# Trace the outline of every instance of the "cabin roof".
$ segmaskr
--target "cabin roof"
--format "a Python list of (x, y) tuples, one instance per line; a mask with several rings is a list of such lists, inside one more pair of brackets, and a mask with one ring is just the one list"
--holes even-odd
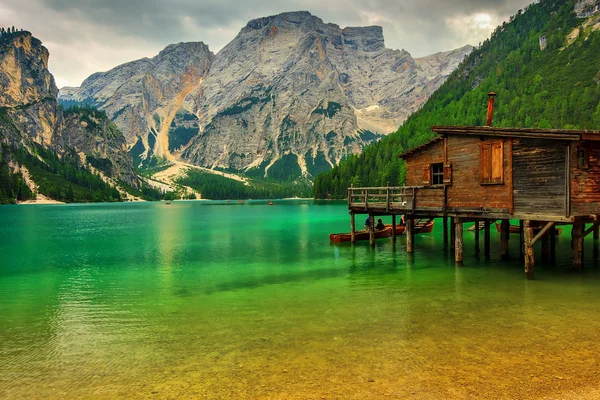
[(517, 128), (496, 127), (488, 126), (433, 126), (431, 129), (435, 132), (442, 135), (451, 134), (463, 135), (486, 136), (507, 137), (530, 138), (538, 138), (542, 139), (570, 141), (589, 140), (600, 140), (600, 131), (584, 130), (545, 129)]
[(576, 130), (554, 129), (511, 128), (486, 126), (433, 126), (431, 129), (440, 135), (425, 143), (411, 149), (399, 155), (400, 158), (405, 158), (414, 153), (422, 150), (443, 139), (444, 135), (462, 135), (481, 136), (504, 137), (527, 138), (567, 141), (600, 141), (600, 131), (592, 130)]

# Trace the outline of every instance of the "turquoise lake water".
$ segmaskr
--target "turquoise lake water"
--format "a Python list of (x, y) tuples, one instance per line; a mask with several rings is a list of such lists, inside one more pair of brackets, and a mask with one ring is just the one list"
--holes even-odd
[(586, 267), (583, 273), (570, 272), (570, 233), (565, 231), (558, 242), (558, 263), (553, 266), (540, 264), (536, 248), (536, 280), (526, 281), (518, 256), (517, 239), (511, 240), (512, 261), (500, 262), (498, 235), (493, 232), (491, 260), (475, 255), (472, 232), (465, 232), (465, 262), (458, 267), (443, 246), (441, 220), (433, 233), (416, 236), (414, 256), (405, 254), (405, 238), (378, 240), (374, 249), (366, 243), (330, 245), (328, 233), (349, 231), (349, 217), (345, 202), (320, 202), (309, 200), (279, 200), (273, 207), (260, 200), (243, 203), (176, 201), (169, 205), (162, 203), (0, 206), (0, 399), (90, 398), (325, 399), (430, 398), (590, 398), (600, 393), (600, 274), (592, 259), (592, 240), (586, 240)]

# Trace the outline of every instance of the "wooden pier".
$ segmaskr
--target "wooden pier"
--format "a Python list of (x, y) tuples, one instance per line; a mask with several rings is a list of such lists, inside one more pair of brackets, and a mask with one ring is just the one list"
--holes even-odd
[[(542, 260), (547, 261), (556, 260), (555, 227), (561, 225), (572, 225), (573, 268), (579, 271), (582, 267), (584, 237), (594, 234), (594, 257), (598, 257), (598, 239), (600, 224), (600, 131), (588, 131), (483, 127), (446, 127), (438, 126), (431, 129), (439, 134), (436, 138), (401, 155), (406, 163), (406, 186), (348, 188), (348, 206), (351, 216), (352, 232), (355, 232), (355, 214), (369, 214), (371, 222), (378, 216), (391, 214), (395, 232), (396, 215), (405, 215), (408, 253), (414, 250), (414, 220), (422, 218), (443, 218), (444, 244), (452, 247), (457, 264), (463, 262), (463, 225), (467, 223), (484, 224), (484, 257), (490, 257), (490, 225), (501, 220), (501, 258), (509, 259), (510, 220), (519, 220), (519, 248), (527, 278), (534, 278), (534, 246), (539, 242), (542, 248)], [(490, 126), (494, 94), (490, 93), (488, 121)], [(479, 252), (479, 230), (475, 229), (475, 247)], [(374, 244), (373, 228), (370, 243)]]

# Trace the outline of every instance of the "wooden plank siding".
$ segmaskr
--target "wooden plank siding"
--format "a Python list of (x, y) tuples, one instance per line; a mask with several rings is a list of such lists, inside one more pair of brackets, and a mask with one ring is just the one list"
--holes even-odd
[[(596, 142), (581, 142), (578, 144), (573, 144), (570, 149), (571, 163), (570, 171), (571, 179), (570, 183), (571, 193), (571, 214), (577, 216), (583, 216), (593, 214), (600, 214), (600, 144)], [(587, 166), (580, 167), (578, 163), (577, 150), (585, 148), (587, 159)]]
[(537, 139), (521, 139), (513, 139), (514, 209), (514, 214), (537, 214), (566, 215), (566, 146), (569, 146), (566, 142)]
[(429, 167), (432, 164), (444, 162), (444, 141), (438, 141), (430, 144), (426, 149), (410, 154), (405, 157), (406, 165), (406, 186), (421, 186), (425, 185), (423, 178), (424, 174), (424, 169)]
[[(448, 161), (452, 166), (452, 182), (448, 189), (448, 207), (453, 209), (460, 208), (474, 209), (479, 208), (501, 210), (509, 210), (512, 206), (511, 200), (512, 180), (510, 165), (510, 139), (500, 139), (495, 138), (482, 140), (478, 137), (474, 137), (454, 135), (447, 138), (447, 147)], [(482, 180), (489, 181), (493, 175), (488, 176), (487, 172), (503, 176), (496, 184), (482, 184)], [(494, 152), (502, 155), (502, 165), (493, 163), (486, 157), (492, 157)], [(482, 164), (491, 163), (491, 169), (487, 171), (483, 169)], [(490, 153), (485, 150), (489, 144)], [(484, 161), (480, 160), (483, 151)], [(500, 142), (503, 146), (497, 146)]]

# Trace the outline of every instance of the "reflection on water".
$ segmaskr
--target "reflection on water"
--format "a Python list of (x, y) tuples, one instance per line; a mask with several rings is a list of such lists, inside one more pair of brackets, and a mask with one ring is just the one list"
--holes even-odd
[(465, 231), (465, 262), (456, 267), (441, 240), (442, 229), (416, 237), (415, 253), (407, 256), (405, 238), (379, 240), (373, 249), (366, 243), (330, 245), (327, 233), (345, 231), (349, 225), (345, 202), (278, 201), (269, 208), (265, 202), (229, 203), (196, 202), (15, 207), (0, 207), (0, 252), (4, 255), (0, 267), (0, 398), (307, 398), (545, 398), (558, 393), (590, 398), (597, 387), (600, 317), (600, 277), (594, 267), (581, 274), (568, 273), (569, 243), (562, 237), (558, 244), (561, 256), (557, 265), (537, 265), (537, 281), (525, 281), (519, 263), (498, 261), (499, 246), (494, 246), (490, 262), (475, 255), (471, 234)]

